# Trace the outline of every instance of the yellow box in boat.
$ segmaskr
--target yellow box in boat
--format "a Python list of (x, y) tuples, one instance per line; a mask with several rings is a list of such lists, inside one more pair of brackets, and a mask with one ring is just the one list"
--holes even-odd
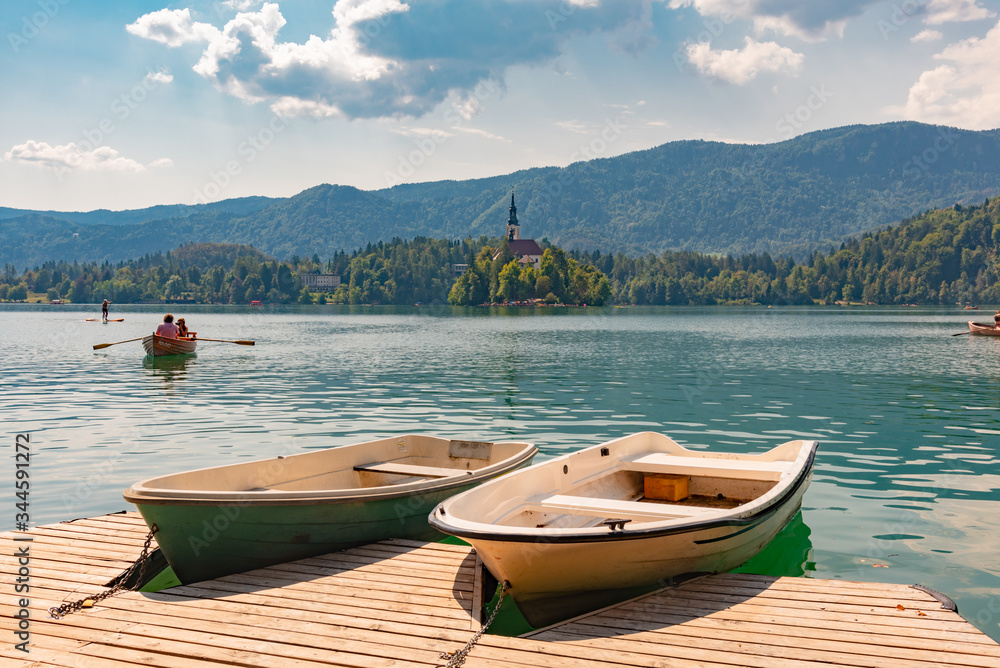
[(644, 475), (644, 495), (646, 499), (664, 501), (679, 501), (688, 497), (689, 476), (678, 474), (666, 474), (652, 473)]

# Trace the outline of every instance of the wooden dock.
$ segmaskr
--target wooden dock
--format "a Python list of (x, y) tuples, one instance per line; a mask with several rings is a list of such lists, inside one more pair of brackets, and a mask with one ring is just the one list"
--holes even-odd
[[(61, 620), (48, 619), (47, 608), (105, 590), (102, 586), (131, 564), (140, 552), (147, 528), (136, 513), (123, 513), (0, 534), (0, 570), (5, 581), (0, 598), (0, 665), (24, 667), (63, 666), (79, 668), (273, 666), (426, 667), (444, 665), (439, 652), (460, 649), (477, 629), (481, 587), (475, 557), (469, 547), (395, 540), (156, 593), (125, 592)], [(1000, 646), (927, 593), (901, 585), (882, 585), (825, 580), (722, 574), (702, 578), (517, 638), (485, 635), (469, 657), (466, 667), (594, 668), (630, 666), (696, 668), (746, 666), (802, 668), (840, 666), (954, 668), (970, 666), (990, 668), (1000, 665)], [(27, 654), (15, 648), (19, 597), (13, 590), (19, 567), (15, 552), (28, 545), (30, 556), (30, 639)]]

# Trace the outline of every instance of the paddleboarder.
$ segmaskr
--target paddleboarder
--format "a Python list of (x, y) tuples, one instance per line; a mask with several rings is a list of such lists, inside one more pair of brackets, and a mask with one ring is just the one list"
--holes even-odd
[(110, 302), (105, 298), (102, 305), (102, 321), (107, 323), (109, 316), (109, 306)]

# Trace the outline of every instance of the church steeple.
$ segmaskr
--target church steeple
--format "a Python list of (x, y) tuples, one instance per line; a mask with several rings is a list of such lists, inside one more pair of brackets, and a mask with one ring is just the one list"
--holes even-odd
[(514, 199), (514, 192), (512, 189), (511, 202), (509, 212), (509, 216), (507, 224), (507, 234), (508, 240), (516, 240), (520, 238), (519, 224), (517, 219), (515, 202)]

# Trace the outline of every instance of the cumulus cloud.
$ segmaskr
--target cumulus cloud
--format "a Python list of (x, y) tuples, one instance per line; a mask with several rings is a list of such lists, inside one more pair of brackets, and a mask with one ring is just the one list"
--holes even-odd
[(937, 25), (950, 22), (964, 22), (996, 17), (996, 12), (991, 11), (979, 5), (979, 0), (927, 0), (926, 7), (926, 14), (923, 19), (924, 23), (931, 25)]
[(89, 149), (85, 149), (72, 142), (64, 145), (53, 146), (47, 143), (30, 140), (25, 143), (13, 146), (4, 156), (4, 160), (25, 163), (58, 170), (76, 169), (93, 171), (143, 172), (147, 169), (141, 163), (121, 155), (115, 149), (105, 146)]
[(513, 65), (543, 63), (557, 58), (564, 42), (576, 34), (603, 32), (625, 35), (635, 44), (637, 37), (631, 32), (648, 17), (648, 0), (539, 0), (532, 2), (501, 0), (483, 4), (459, 0), (426, 0), (410, 4), (401, 0), (341, 0), (332, 6), (332, 28), (325, 37), (312, 35), (302, 43), (281, 41), (279, 34), (286, 21), (276, 3), (266, 2), (256, 11), (242, 11), (220, 27), (194, 20), (189, 9), (161, 10), (141, 16), (127, 28), (129, 33), (173, 47), (200, 42), (203, 51), (193, 70), (225, 92), (249, 103), (267, 102), (276, 113), (286, 116), (365, 118), (424, 115), (452, 95), (467, 101), (466, 116), (479, 112), (469, 93), (483, 80), (497, 80), (502, 90), (504, 72)]
[(758, 42), (750, 37), (746, 37), (744, 49), (724, 50), (713, 50), (708, 43), (690, 44), (685, 51), (690, 63), (702, 74), (738, 85), (746, 84), (762, 72), (797, 71), (801, 68), (805, 56), (774, 42)]
[(162, 158), (153, 161), (147, 166), (150, 168), (163, 168), (172, 167), (174, 163), (170, 158)]
[(220, 32), (210, 24), (193, 21), (189, 8), (176, 10), (164, 9), (144, 15), (131, 24), (126, 26), (126, 30), (133, 35), (165, 44), (170, 47), (177, 47), (184, 44), (213, 40)]
[(970, 38), (948, 46), (933, 57), (943, 63), (937, 67), (924, 72), (910, 88), (906, 104), (887, 110), (908, 119), (955, 126), (975, 130), (990, 129), (1000, 127), (1000, 78), (996, 74), (996, 63), (1000, 62), (1000, 22), (981, 38)]
[(918, 42), (925, 42), (936, 41), (942, 39), (943, 35), (940, 31), (935, 30), (925, 29), (912, 37), (910, 41), (915, 43)]
[(877, 4), (879, 0), (811, 0), (807, 2), (800, 0), (667, 0), (671, 8), (693, 7), (703, 16), (717, 18), (722, 24), (727, 25), (737, 18), (751, 21), (758, 35), (770, 31), (780, 34), (797, 37), (806, 41), (817, 41), (834, 36), (841, 37), (848, 20), (861, 14), (868, 6)]

